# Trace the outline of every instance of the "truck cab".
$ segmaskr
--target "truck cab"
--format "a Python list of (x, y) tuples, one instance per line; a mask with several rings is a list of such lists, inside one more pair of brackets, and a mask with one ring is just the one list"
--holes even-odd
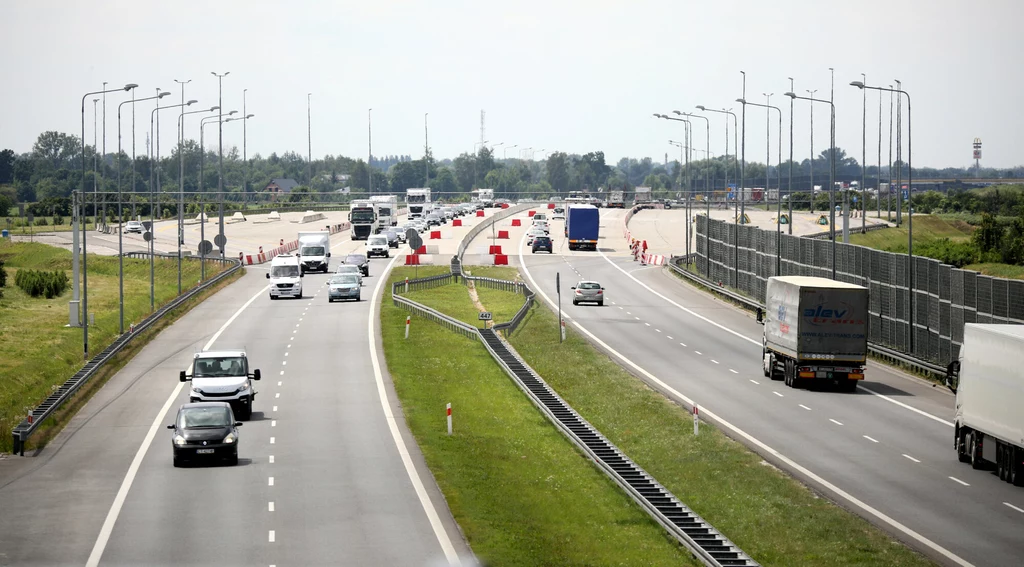
[(195, 353), (193, 359), (190, 373), (184, 370), (180, 372), (179, 378), (181, 382), (192, 381), (189, 396), (191, 402), (228, 402), (235, 414), (244, 421), (251, 418), (252, 406), (256, 393), (252, 381), (261, 379), (260, 369), (255, 369), (250, 372), (246, 351), (238, 349), (228, 350), (204, 351)]
[(329, 269), (330, 251), (330, 233), (326, 231), (317, 231), (313, 232), (298, 232), (299, 254), (301, 269), (302, 273), (315, 271), (327, 273)]

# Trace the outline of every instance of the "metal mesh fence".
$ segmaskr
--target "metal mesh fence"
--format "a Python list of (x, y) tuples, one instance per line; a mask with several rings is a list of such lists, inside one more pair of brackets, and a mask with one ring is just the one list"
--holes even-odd
[(869, 287), (869, 341), (942, 365), (958, 356), (965, 323), (1024, 323), (1024, 281), (995, 278), (951, 267), (929, 258), (914, 256), (912, 264), (905, 254), (891, 253), (823, 239), (778, 235), (774, 229), (763, 229), (697, 216), (697, 269), (710, 279), (735, 288), (763, 303), (768, 278), (778, 274), (831, 278), (833, 273), (833, 246), (836, 279)]

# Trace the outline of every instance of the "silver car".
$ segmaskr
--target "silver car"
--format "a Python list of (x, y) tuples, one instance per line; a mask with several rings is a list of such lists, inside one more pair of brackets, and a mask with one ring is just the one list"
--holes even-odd
[(337, 269), (336, 272), (337, 275), (353, 274), (358, 278), (358, 282), (361, 287), (362, 285), (362, 273), (358, 265), (352, 264), (340, 264)]
[(348, 273), (340, 273), (332, 276), (328, 282), (329, 290), (329, 303), (337, 300), (348, 299), (361, 300), (361, 279), (359, 275)]
[(571, 288), (573, 291), (573, 304), (576, 305), (583, 302), (594, 302), (599, 306), (603, 306), (604, 300), (604, 289), (598, 282), (592, 281), (581, 281)]

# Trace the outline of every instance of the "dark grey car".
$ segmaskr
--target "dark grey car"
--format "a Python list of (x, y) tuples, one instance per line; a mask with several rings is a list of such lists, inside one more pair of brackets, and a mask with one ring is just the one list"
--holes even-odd
[(184, 404), (180, 407), (173, 423), (166, 427), (174, 431), (172, 438), (173, 462), (175, 467), (181, 466), (184, 461), (193, 461), (201, 459), (215, 459), (224, 460), (231, 465), (238, 464), (238, 427), (242, 426), (242, 422), (236, 421), (230, 405), (226, 402), (200, 402)]

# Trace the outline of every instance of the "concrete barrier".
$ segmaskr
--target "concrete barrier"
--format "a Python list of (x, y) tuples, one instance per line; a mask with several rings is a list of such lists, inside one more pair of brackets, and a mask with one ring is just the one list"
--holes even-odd
[(241, 211), (237, 211), (225, 222), (232, 223), (245, 222), (247, 219)]

